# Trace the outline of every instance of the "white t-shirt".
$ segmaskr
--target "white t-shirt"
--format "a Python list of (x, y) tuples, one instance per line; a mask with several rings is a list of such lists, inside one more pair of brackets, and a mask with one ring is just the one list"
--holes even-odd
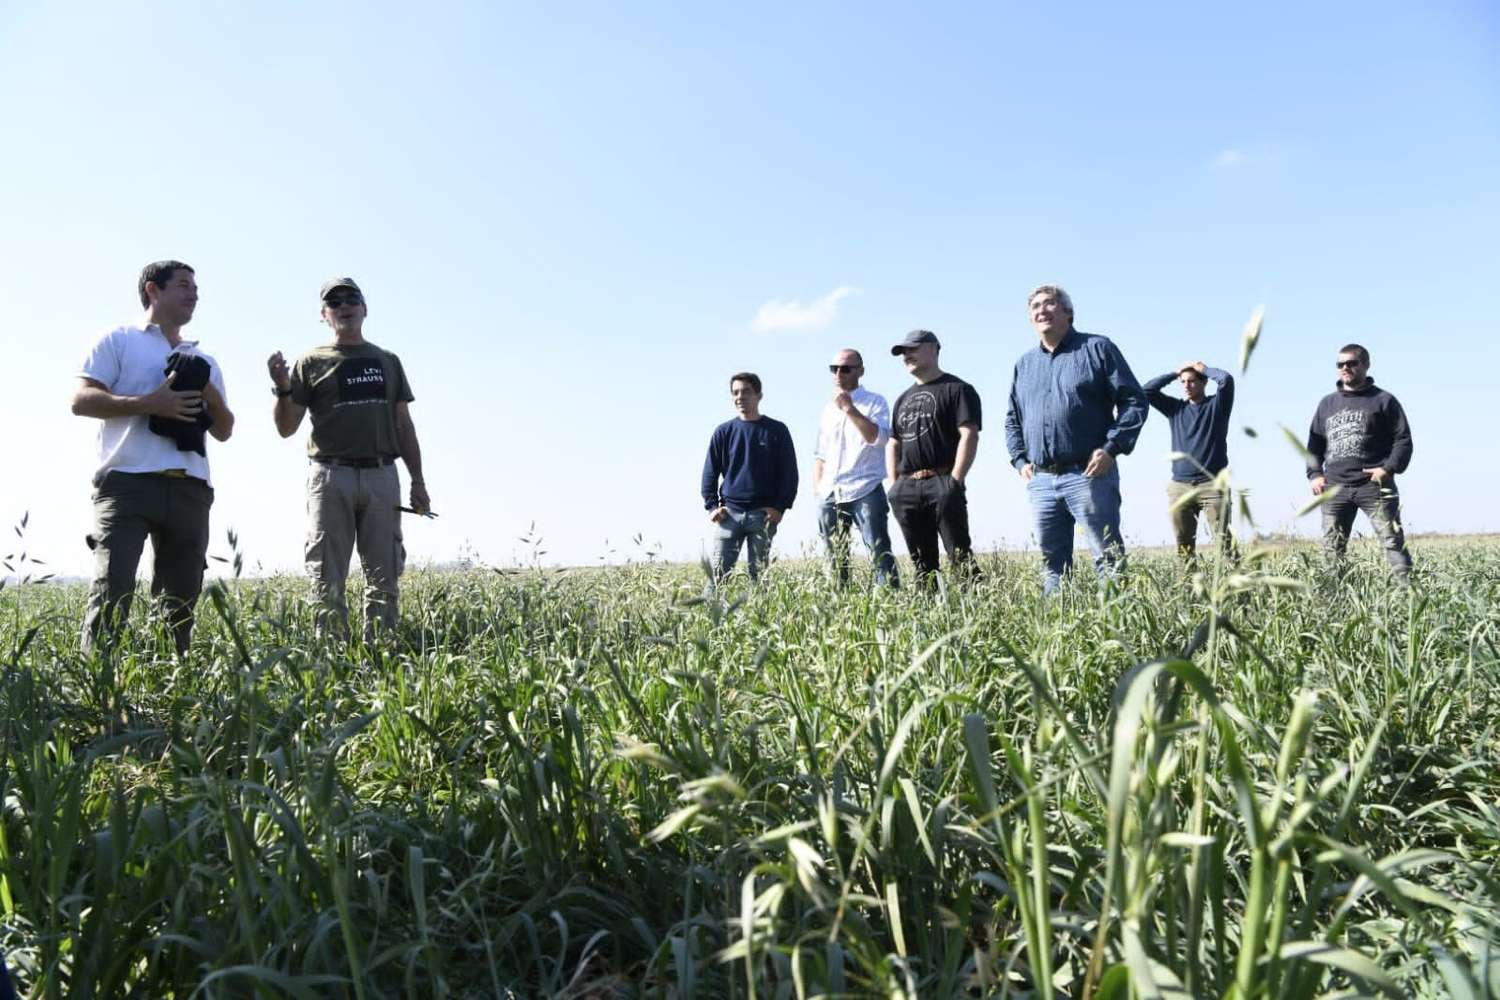
[(815, 456), (824, 462), (823, 479), (814, 485), (818, 498), (833, 497), (836, 502), (847, 502), (861, 498), (877, 487), (885, 477), (884, 451), (890, 435), (890, 411), (885, 398), (858, 385), (850, 394), (855, 409), (877, 426), (877, 437), (874, 443), (867, 443), (854, 423), (831, 401), (824, 407)]
[[(148, 394), (163, 382), (168, 357), (174, 352), (199, 356), (210, 364), (210, 381), (228, 403), (221, 369), (214, 359), (198, 349), (196, 341), (182, 341), (174, 348), (154, 323), (144, 328), (132, 325), (116, 328), (96, 341), (76, 374), (97, 381), (113, 394), (131, 396)], [(95, 478), (96, 483), (109, 471), (145, 473), (177, 468), (212, 485), (206, 456), (179, 450), (173, 440), (150, 431), (146, 414), (102, 419), (99, 434), (99, 464)]]

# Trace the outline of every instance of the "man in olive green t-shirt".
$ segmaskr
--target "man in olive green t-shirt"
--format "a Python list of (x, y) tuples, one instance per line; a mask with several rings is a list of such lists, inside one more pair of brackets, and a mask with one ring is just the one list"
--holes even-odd
[(410, 507), (422, 514), (431, 506), (422, 475), (420, 449), (408, 405), (414, 398), (398, 357), (363, 339), (362, 327), (368, 311), (361, 289), (348, 277), (328, 280), (321, 288), (322, 318), (334, 331), (336, 340), (303, 354), (290, 369), (279, 350), (267, 360), (276, 398), (274, 420), (281, 437), (294, 435), (306, 413), (311, 412), (312, 430), (309, 440), (308, 519), (305, 562), (323, 609), (319, 624), (347, 635), (346, 579), (353, 550), (357, 545), (366, 580), (365, 638), (372, 642), (377, 629), (393, 630), (397, 622), (398, 580), (406, 559), (400, 525), (400, 484), (394, 461), (401, 457), (411, 477)]

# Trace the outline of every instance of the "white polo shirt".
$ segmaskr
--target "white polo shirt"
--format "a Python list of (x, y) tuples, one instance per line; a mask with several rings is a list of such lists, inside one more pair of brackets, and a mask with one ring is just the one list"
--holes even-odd
[[(113, 394), (132, 396), (150, 393), (162, 383), (168, 357), (174, 352), (202, 357), (210, 366), (210, 381), (228, 403), (221, 369), (214, 359), (197, 348), (197, 341), (183, 341), (174, 348), (154, 323), (143, 328), (135, 325), (118, 327), (96, 341), (76, 374), (98, 382)], [(151, 432), (146, 414), (102, 419), (99, 434), (99, 463), (95, 478), (96, 482), (108, 472), (146, 473), (178, 468), (212, 486), (206, 455), (178, 450), (173, 440)]]
[(877, 426), (877, 436), (874, 443), (867, 443), (854, 423), (831, 400), (825, 407), (822, 415), (815, 457), (824, 462), (822, 479), (813, 486), (820, 500), (832, 496), (835, 502), (847, 502), (861, 498), (879, 486), (885, 476), (884, 451), (890, 435), (890, 409), (883, 396), (858, 386), (850, 394), (855, 409)]

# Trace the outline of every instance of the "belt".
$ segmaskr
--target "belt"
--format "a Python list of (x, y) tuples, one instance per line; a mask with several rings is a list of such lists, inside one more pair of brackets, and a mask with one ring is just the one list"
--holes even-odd
[(186, 470), (181, 468), (172, 468), (168, 469), (158, 470), (145, 474), (159, 477), (175, 479), (180, 479), (191, 478)]
[(937, 476), (951, 474), (951, 467), (945, 467), (934, 469), (921, 469), (908, 473), (902, 474), (899, 478), (917, 480), (923, 480)]
[(1034, 464), (1034, 471), (1050, 474), (1064, 474), (1082, 471), (1086, 466), (1086, 462), (1063, 462), (1065, 463), (1041, 464)]
[(331, 465), (365, 469), (393, 465), (395, 458), (387, 456), (366, 459), (338, 458), (319, 456), (313, 456), (312, 460), (323, 465)]

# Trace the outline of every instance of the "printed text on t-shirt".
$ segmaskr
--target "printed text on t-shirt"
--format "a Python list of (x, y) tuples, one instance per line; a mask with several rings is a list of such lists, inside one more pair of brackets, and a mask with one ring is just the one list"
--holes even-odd
[(364, 358), (351, 358), (339, 363), (335, 376), (338, 387), (338, 405), (381, 403), (387, 400), (385, 373), (383, 365), (379, 362)]

